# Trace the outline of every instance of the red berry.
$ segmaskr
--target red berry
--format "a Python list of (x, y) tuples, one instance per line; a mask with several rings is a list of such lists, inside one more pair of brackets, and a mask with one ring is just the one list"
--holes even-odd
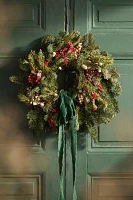
[(96, 99), (97, 98), (97, 94), (95, 93), (93, 93), (92, 96), (93, 99)]

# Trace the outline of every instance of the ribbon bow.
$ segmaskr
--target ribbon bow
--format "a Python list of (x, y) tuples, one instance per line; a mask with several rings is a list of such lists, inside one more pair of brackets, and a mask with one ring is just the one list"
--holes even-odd
[(74, 103), (69, 93), (63, 90), (61, 90), (60, 93), (59, 102), (60, 100), (60, 110), (59, 123), (59, 127), (58, 146), (58, 153), (59, 165), (60, 183), (60, 187), (59, 200), (63, 200), (65, 199), (64, 196), (63, 184), (64, 168), (64, 161), (63, 163), (64, 157), (64, 151), (65, 137), (64, 128), (68, 122), (69, 126), (69, 131), (71, 138), (71, 153), (72, 157), (73, 175), (73, 200), (77, 200), (76, 192), (75, 188), (76, 176), (76, 169), (77, 151), (77, 137), (76, 124), (76, 120)]

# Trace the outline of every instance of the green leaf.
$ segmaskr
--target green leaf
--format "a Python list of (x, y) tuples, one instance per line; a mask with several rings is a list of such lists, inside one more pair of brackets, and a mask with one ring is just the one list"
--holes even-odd
[(28, 97), (21, 93), (18, 94), (19, 101), (26, 103), (29, 102), (29, 98)]
[(9, 79), (10, 81), (15, 83), (18, 84), (23, 84), (23, 80), (21, 76), (13, 76), (9, 77)]
[(20, 69), (22, 69), (24, 71), (29, 71), (30, 70), (30, 66), (28, 61), (24, 59), (25, 60), (20, 59), (19, 61), (19, 65)]

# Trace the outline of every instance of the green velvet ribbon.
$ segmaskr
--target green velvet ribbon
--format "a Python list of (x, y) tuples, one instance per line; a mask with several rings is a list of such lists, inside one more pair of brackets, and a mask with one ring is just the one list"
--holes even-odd
[(69, 131), (71, 139), (71, 151), (72, 159), (73, 177), (73, 200), (77, 200), (76, 189), (75, 190), (76, 174), (76, 169), (77, 151), (77, 138), (76, 123), (76, 119), (74, 103), (70, 95), (71, 94), (67, 92), (62, 89), (60, 92), (60, 98), (59, 96), (60, 106), (60, 111), (59, 122), (59, 126), (58, 145), (58, 152), (59, 166), (60, 182), (60, 186), (59, 199), (57, 200), (63, 200), (65, 199), (64, 194), (64, 186), (63, 188), (64, 182), (64, 153), (65, 139), (65, 135), (64, 128), (68, 122), (69, 127)]

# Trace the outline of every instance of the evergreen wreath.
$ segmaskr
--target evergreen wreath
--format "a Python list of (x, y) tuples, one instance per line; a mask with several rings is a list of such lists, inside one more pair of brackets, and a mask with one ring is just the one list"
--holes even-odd
[(11, 76), (10, 80), (22, 86), (18, 96), (19, 100), (30, 106), (31, 110), (28, 112), (27, 116), (29, 127), (35, 130), (37, 134), (47, 126), (54, 128), (59, 127), (59, 99), (60, 93), (57, 81), (57, 76), (59, 71), (71, 72), (73, 80), (71, 86), (67, 89), (70, 93), (74, 103), (76, 114), (76, 129), (78, 130), (81, 125), (87, 128), (94, 141), (97, 141), (97, 134), (96, 127), (102, 123), (108, 123), (119, 111), (118, 103), (116, 97), (120, 95), (121, 89), (120, 85), (116, 79), (121, 76), (113, 66), (112, 68), (113, 58), (105, 51), (100, 51), (99, 46), (95, 45), (94, 37), (92, 33), (82, 36), (78, 31), (74, 31), (69, 34), (65, 32), (61, 32), (56, 36), (48, 35), (43, 38), (41, 44), (40, 51), (36, 53), (35, 51), (31, 50), (26, 59), (19, 59), (19, 66), (21, 70), (21, 74), (17, 76)]

